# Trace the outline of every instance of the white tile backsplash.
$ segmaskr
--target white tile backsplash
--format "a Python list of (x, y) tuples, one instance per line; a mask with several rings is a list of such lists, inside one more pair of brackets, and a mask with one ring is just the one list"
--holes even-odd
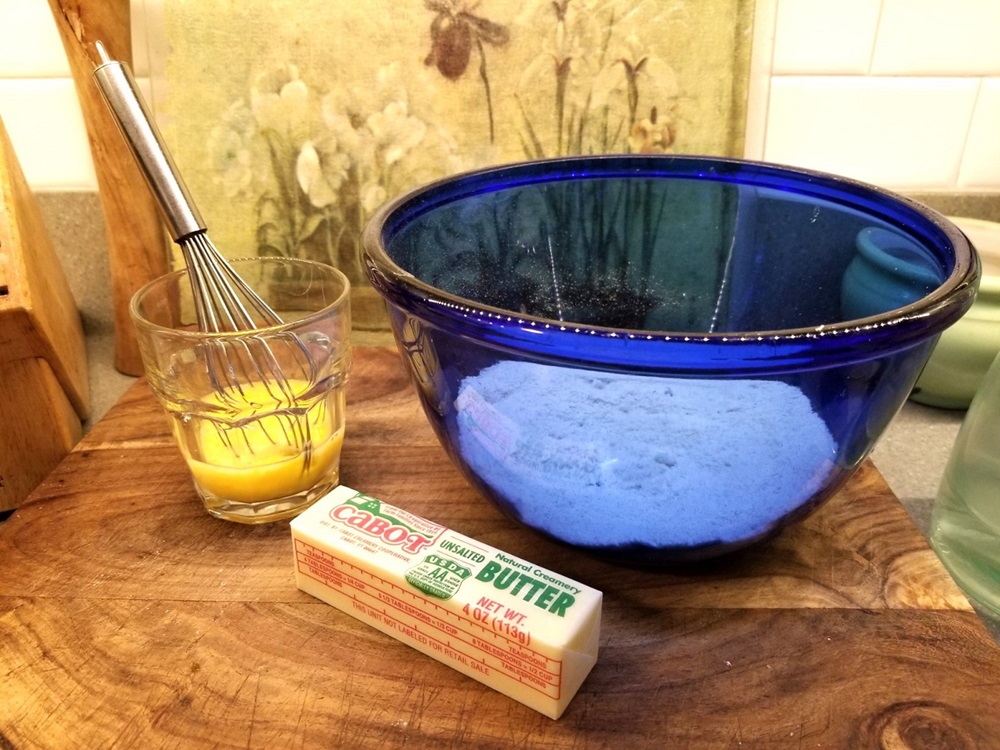
[(0, 78), (0, 112), (19, 162), (31, 187), (37, 190), (59, 190), (96, 189), (96, 177), (94, 172), (84, 123), (73, 80), (69, 78), (44, 78), (32, 79)]
[(988, 191), (1000, 191), (1000, 77), (984, 79), (980, 87), (972, 123), (968, 135), (958, 178), (958, 188), (965, 190)]
[(1000, 73), (1000, 0), (841, 0), (824, 3), (817, 0), (766, 0), (773, 9), (772, 55), (753, 55), (750, 80), (768, 77), (766, 106), (748, 106), (747, 155), (840, 173), (898, 190), (1000, 192)]
[(882, 11), (872, 61), (871, 73), (877, 75), (969, 76), (1000, 75), (1000, 0), (882, 0)]
[(927, 190), (956, 182), (979, 85), (977, 80), (963, 78), (839, 77), (780, 76), (772, 79), (765, 160), (828, 171), (888, 187)]
[(778, 0), (778, 8), (772, 72), (776, 74), (864, 74), (868, 72), (879, 19), (880, 4), (875, 0), (837, 0), (833, 2), (818, 2), (814, 0)]
[(59, 34), (53, 21), (48, 4), (45, 0), (0, 0), (0, 78), (69, 77), (70, 73)]
[[(1000, 0), (757, 0), (745, 140), (745, 155), (827, 169), (899, 189), (1000, 191)], [(0, 110), (30, 184), (37, 190), (96, 189), (88, 144), (62, 46), (46, 0), (0, 0)], [(161, 75), (166, 46), (159, 23), (163, 0), (132, 0), (133, 67), (139, 77)]]

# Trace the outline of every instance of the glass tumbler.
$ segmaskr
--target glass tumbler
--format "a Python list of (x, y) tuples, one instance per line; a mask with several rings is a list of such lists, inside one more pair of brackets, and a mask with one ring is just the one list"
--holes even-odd
[(345, 424), (345, 390), (351, 363), (349, 281), (338, 269), (316, 262), (281, 258), (258, 258), (231, 262), (234, 268), (285, 322), (281, 325), (244, 332), (206, 333), (198, 330), (187, 270), (176, 271), (152, 281), (134, 294), (130, 309), (149, 386), (168, 414), (174, 436), (192, 474), (194, 486), (211, 516), (251, 524), (293, 517), (337, 485)]

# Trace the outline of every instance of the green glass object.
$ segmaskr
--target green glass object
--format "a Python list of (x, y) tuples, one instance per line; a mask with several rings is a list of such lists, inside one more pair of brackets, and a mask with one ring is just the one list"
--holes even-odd
[(993, 362), (973, 400), (961, 428), (947, 465), (932, 515), (931, 530), (931, 543), (952, 575), (968, 596), (1000, 618), (1000, 355)]

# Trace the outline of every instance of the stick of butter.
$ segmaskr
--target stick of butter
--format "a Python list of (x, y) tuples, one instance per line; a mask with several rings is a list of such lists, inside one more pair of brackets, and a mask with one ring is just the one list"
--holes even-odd
[(552, 718), (559, 718), (597, 660), (603, 593), (342, 485), (329, 493), (291, 522), (297, 587), (451, 667)]

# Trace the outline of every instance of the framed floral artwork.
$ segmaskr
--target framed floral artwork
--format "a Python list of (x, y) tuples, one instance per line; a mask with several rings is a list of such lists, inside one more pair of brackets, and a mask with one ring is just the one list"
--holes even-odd
[(366, 283), (359, 259), (358, 238), (367, 219), (381, 203), (402, 191), (456, 172), (520, 160), (593, 153), (697, 153), (738, 156), (742, 154), (753, 0), (252, 0), (162, 0), (162, 32), (167, 52), (155, 99), (158, 119), (215, 240), (228, 256), (277, 255), (319, 259), (340, 267), (354, 283), (355, 329), (380, 331), (386, 324), (380, 303)]

